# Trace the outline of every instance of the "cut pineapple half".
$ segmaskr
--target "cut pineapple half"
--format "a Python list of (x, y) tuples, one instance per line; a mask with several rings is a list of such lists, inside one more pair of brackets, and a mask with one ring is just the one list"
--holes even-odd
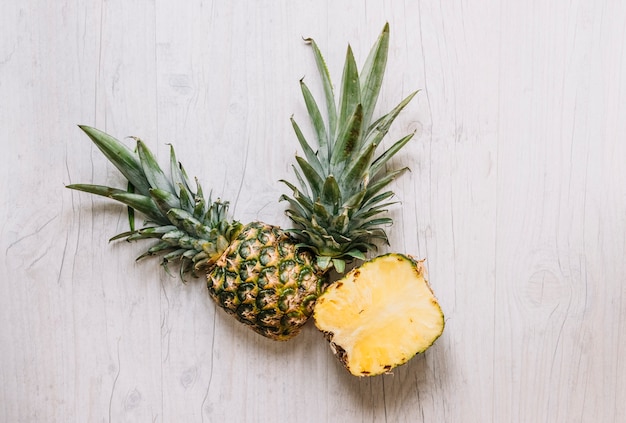
[(317, 301), (314, 312), (315, 324), (326, 336), (334, 353), (352, 374), (358, 376), (371, 376), (389, 372), (395, 367), (405, 363), (414, 356), (430, 347), (441, 334), (444, 328), (444, 315), (428, 283), (425, 269), (422, 262), (405, 255), (393, 253), (377, 257), (350, 272), (327, 289)]

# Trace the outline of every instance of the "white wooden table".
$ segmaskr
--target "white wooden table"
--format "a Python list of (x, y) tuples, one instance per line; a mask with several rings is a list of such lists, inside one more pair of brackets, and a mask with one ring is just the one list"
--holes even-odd
[[(402, 1), (342, 2), (298, 1), (104, 1), (3, 1), (0, 16), (0, 128), (3, 164), (0, 168), (0, 422), (625, 422), (626, 413), (626, 1)], [(68, 183), (104, 183), (124, 186), (120, 177), (75, 125), (90, 124), (119, 137), (140, 135), (166, 164), (170, 141), (189, 172), (230, 202), (237, 219), (289, 225), (278, 200), (298, 147), (289, 122), (290, 115), (307, 124), (297, 81), (304, 76), (319, 95), (314, 59), (301, 37), (316, 38), (338, 83), (348, 41), (361, 64), (386, 20), (391, 24), (391, 51), (380, 107), (389, 108), (414, 89), (423, 89), (391, 131), (394, 137), (415, 130), (417, 136), (395, 162), (413, 169), (393, 185), (401, 204), (392, 209), (391, 247), (381, 248), (427, 258), (431, 282), (446, 314), (446, 330), (434, 347), (387, 376), (358, 379), (347, 374), (312, 324), (288, 344), (267, 341), (234, 321), (211, 302), (201, 279), (183, 284), (160, 269), (157, 260), (133, 261), (145, 245), (106, 242), (127, 227), (125, 211), (121, 206), (63, 188)]]

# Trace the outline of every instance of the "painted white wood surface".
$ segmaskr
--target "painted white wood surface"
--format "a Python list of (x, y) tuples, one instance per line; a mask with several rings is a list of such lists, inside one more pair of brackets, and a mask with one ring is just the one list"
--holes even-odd
[[(280, 1), (33, 1), (3, 1), (0, 16), (0, 127), (3, 164), (0, 168), (0, 422), (626, 422), (626, 1), (382, 1), (362, 2)], [(121, 184), (121, 178), (75, 126), (82, 122), (119, 136), (139, 135), (166, 161), (170, 141), (189, 172), (230, 202), (236, 218), (288, 224), (278, 199), (284, 188), (276, 181), (288, 176), (297, 144), (288, 120), (291, 115), (306, 123), (298, 82), (304, 75), (319, 95), (314, 62), (302, 36), (317, 39), (338, 82), (346, 46), (350, 41), (360, 64), (386, 20), (392, 32), (389, 68), (379, 105), (388, 109), (417, 87), (423, 90), (394, 127), (392, 136), (416, 130), (416, 138), (396, 161), (413, 169), (394, 185), (402, 204), (391, 210), (397, 223), (389, 229), (392, 249), (427, 258), (432, 285), (446, 313), (446, 331), (433, 348), (387, 376), (357, 379), (342, 369), (313, 325), (287, 344), (267, 341), (228, 317), (210, 301), (200, 280), (183, 285), (152, 261), (133, 262), (144, 245), (106, 242), (125, 227), (125, 210), (120, 206), (65, 189), (64, 184), (82, 182)]]

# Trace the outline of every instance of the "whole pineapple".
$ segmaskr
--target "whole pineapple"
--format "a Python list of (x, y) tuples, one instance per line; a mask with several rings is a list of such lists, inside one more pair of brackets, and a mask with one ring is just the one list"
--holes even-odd
[(171, 173), (169, 177), (163, 172), (152, 153), (142, 141), (137, 138), (137, 153), (131, 150), (112, 136), (91, 127), (80, 127), (108, 159), (119, 169), (129, 182), (131, 191), (97, 185), (73, 184), (69, 188), (107, 197), (125, 204), (132, 210), (142, 213), (147, 218), (145, 227), (120, 234), (113, 238), (131, 241), (142, 239), (154, 239), (158, 240), (139, 258), (160, 254), (164, 266), (173, 261), (180, 261), (180, 274), (207, 275), (209, 294), (224, 310), (262, 335), (278, 340), (286, 340), (296, 335), (312, 314), (313, 306), (325, 283), (324, 275), (318, 271), (310, 252), (298, 249), (289, 235), (276, 227), (258, 222), (243, 225), (228, 216), (228, 203), (205, 198), (200, 184), (196, 180), (196, 188), (192, 189), (183, 166), (177, 162), (173, 146), (170, 150)]

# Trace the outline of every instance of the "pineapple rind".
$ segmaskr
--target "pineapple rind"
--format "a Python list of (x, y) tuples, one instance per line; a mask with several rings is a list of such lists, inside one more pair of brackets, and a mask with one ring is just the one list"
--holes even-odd
[(277, 227), (258, 222), (254, 222), (245, 226), (239, 235), (228, 248), (207, 276), (208, 289), (211, 296), (224, 310), (261, 335), (277, 340), (287, 340), (298, 334), (305, 323), (312, 314), (315, 301), (325, 287), (325, 278), (316, 268), (312, 257), (307, 251), (296, 251), (295, 245), (288, 235)]
[(332, 350), (351, 373), (358, 376), (370, 376), (386, 373), (430, 347), (441, 334), (444, 327), (443, 313), (428, 283), (423, 263), (401, 254), (392, 253), (378, 257), (353, 270), (328, 288), (318, 300), (314, 313), (315, 324), (325, 335), (331, 344)]

